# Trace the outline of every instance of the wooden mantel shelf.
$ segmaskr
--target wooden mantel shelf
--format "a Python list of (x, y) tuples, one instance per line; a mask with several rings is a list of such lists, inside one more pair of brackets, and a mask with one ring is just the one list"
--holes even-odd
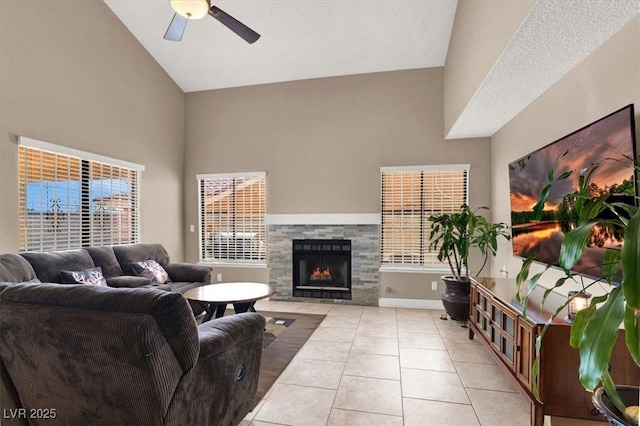
[[(471, 288), (470, 321), (469, 339), (473, 339), (477, 335), (493, 357), (518, 390), (531, 403), (531, 425), (542, 426), (545, 415), (598, 420), (605, 420), (594, 412), (590, 393), (583, 389), (578, 378), (579, 355), (577, 350), (569, 346), (570, 326), (561, 318), (554, 318), (543, 339), (540, 354), (539, 389), (540, 402), (533, 395), (531, 370), (535, 356), (535, 341), (554, 311), (565, 302), (567, 298), (553, 292), (541, 306), (544, 289), (538, 288), (530, 295), (526, 310), (516, 299), (517, 287), (514, 279), (484, 277), (472, 279)], [(640, 380), (640, 369), (635, 364), (626, 350), (622, 329), (612, 355), (611, 374), (616, 383), (636, 385)]]

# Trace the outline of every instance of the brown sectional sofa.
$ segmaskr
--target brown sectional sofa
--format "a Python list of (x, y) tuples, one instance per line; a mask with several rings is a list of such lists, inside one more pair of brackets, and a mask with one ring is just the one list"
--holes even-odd
[[(0, 254), (0, 281), (17, 282), (26, 282), (35, 278), (44, 283), (66, 283), (60, 271), (82, 271), (100, 266), (109, 287), (151, 287), (183, 293), (189, 289), (211, 283), (211, 268), (207, 266), (185, 263), (172, 262), (165, 248), (160, 244), (138, 243), (115, 246), (103, 246), (61, 251), (41, 252), (23, 252), (19, 254)], [(171, 281), (164, 285), (153, 284), (148, 278), (136, 276), (131, 267), (131, 263), (155, 259), (167, 272)], [(190, 303), (195, 315), (199, 315), (204, 310), (198, 303)]]
[[(253, 409), (259, 373), (265, 319), (256, 313), (237, 314), (197, 325), (192, 307), (179, 292), (210, 282), (212, 269), (203, 266), (171, 262), (165, 249), (160, 244), (133, 244), (43, 253), (0, 254), (0, 400), (5, 413), (14, 414), (12, 418), (3, 418), (3, 424), (98, 424), (237, 425)], [(84, 270), (101, 266), (108, 286), (50, 284), (63, 280), (59, 270)], [(130, 263), (150, 259), (156, 260), (169, 274), (171, 282), (162, 286), (152, 284), (148, 279), (134, 276)], [(35, 278), (45, 283), (27, 283)]]
[(168, 273), (171, 281), (168, 285), (170, 290), (183, 292), (190, 288), (205, 284), (209, 284), (211, 280), (211, 268), (206, 266), (193, 264), (171, 262), (168, 254), (161, 244), (138, 243), (116, 246), (89, 247), (75, 250), (44, 252), (24, 252), (19, 255), (26, 259), (33, 268), (36, 276), (41, 282), (64, 283), (60, 270), (69, 270), (80, 271), (100, 266), (109, 286), (114, 287), (134, 287), (151, 286), (152, 284), (147, 278), (137, 277), (131, 267), (132, 263), (150, 259), (158, 262)]

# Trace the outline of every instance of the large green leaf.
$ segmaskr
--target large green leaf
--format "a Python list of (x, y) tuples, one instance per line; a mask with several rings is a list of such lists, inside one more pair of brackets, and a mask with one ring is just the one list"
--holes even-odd
[[(636, 214), (639, 209), (635, 206), (630, 204), (622, 203), (613, 203), (611, 209), (620, 221), (623, 226), (626, 226), (628, 222), (627, 218), (631, 218)], [(624, 214), (618, 214), (618, 212), (624, 212)]]
[(535, 345), (536, 354), (532, 365), (531, 373), (532, 383), (532, 389), (534, 396), (538, 401), (542, 402), (540, 398), (539, 389), (539, 374), (540, 364), (539, 364), (541, 348), (543, 342), (543, 338), (551, 324), (554, 318), (556, 318), (566, 307), (567, 303), (566, 303), (559, 306), (553, 314), (545, 323), (542, 329), (537, 337), (536, 336)]
[(552, 185), (548, 183), (542, 190), (538, 202), (534, 205), (533, 210), (534, 216), (533, 214), (534, 219), (538, 220), (540, 219), (550, 192)]
[(593, 226), (597, 223), (594, 222), (587, 222), (579, 226), (566, 234), (562, 242), (559, 257), (559, 265), (566, 270), (571, 270), (580, 258), (588, 244)]
[(579, 377), (585, 389), (593, 391), (600, 381), (604, 372), (608, 367), (614, 345), (617, 338), (620, 325), (623, 320), (625, 308), (623, 291), (620, 287), (615, 287), (610, 293), (608, 298), (593, 314), (590, 320), (585, 327), (579, 350), (580, 358)]
[(567, 171), (566, 171), (559, 176), (556, 180), (559, 181), (567, 179), (568, 177), (572, 175), (573, 171), (571, 170)]
[(548, 327), (544, 327), (540, 335), (536, 338), (535, 343), (536, 355), (532, 364), (531, 374), (532, 384), (532, 388), (534, 396), (538, 401), (541, 401), (539, 390), (539, 376), (540, 362), (539, 364), (542, 341)]
[(606, 392), (607, 396), (614, 405), (620, 412), (624, 412), (625, 409), (625, 405), (620, 398), (617, 392), (615, 384), (612, 379), (608, 370), (605, 370), (603, 374), (602, 381), (604, 387)]
[(524, 260), (520, 270), (516, 276), (516, 282), (519, 290), (516, 296), (517, 298), (520, 296), (522, 285), (527, 281), (529, 274), (531, 266), (535, 260), (535, 257), (532, 256)]
[(580, 219), (580, 222), (584, 222), (589, 214), (590, 207), (589, 206), (593, 204), (590, 188), (591, 182), (593, 175), (600, 165), (596, 164), (589, 169), (586, 174), (580, 174), (578, 182), (578, 191), (568, 196), (575, 199), (574, 207)]
[(607, 281), (610, 285), (614, 276), (617, 273), (620, 266), (621, 256), (621, 250), (617, 247), (615, 248), (609, 248), (605, 251), (602, 263), (603, 270), (603, 274)]
[(624, 237), (624, 241), (621, 254), (623, 274), (623, 283), (624, 295), (627, 303), (631, 308), (640, 309), (640, 211), (639, 209), (629, 221), (625, 230)]
[[(551, 287), (546, 289), (543, 294), (542, 301), (541, 303), (544, 304), (546, 301), (548, 297), (555, 289), (563, 286), (566, 281), (572, 278), (571, 276), (566, 276), (557, 280), (555, 284)], [(543, 272), (543, 273), (546, 272), (546, 268)], [(541, 272), (540, 277), (539, 276), (538, 279), (540, 278), (542, 274)]]
[(637, 312), (627, 305), (624, 318), (625, 336), (627, 347), (635, 363), (640, 366), (640, 317), (636, 316)]
[(579, 223), (583, 223), (587, 221), (591, 220), (595, 218), (602, 212), (605, 201), (609, 194), (607, 194), (595, 199), (586, 199), (582, 207), (580, 212)]

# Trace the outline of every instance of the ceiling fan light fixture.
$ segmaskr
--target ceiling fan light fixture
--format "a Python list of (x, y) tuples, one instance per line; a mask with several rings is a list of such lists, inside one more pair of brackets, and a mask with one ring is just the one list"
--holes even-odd
[(209, 0), (170, 0), (170, 3), (175, 12), (184, 17), (190, 19), (200, 19), (204, 17), (208, 14), (210, 7)]

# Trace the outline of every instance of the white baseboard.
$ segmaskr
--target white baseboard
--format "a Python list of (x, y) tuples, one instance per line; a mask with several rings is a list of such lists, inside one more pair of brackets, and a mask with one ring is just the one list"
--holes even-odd
[(420, 309), (439, 310), (443, 310), (444, 308), (441, 300), (415, 299), (391, 298), (379, 298), (378, 307), (403, 308)]

